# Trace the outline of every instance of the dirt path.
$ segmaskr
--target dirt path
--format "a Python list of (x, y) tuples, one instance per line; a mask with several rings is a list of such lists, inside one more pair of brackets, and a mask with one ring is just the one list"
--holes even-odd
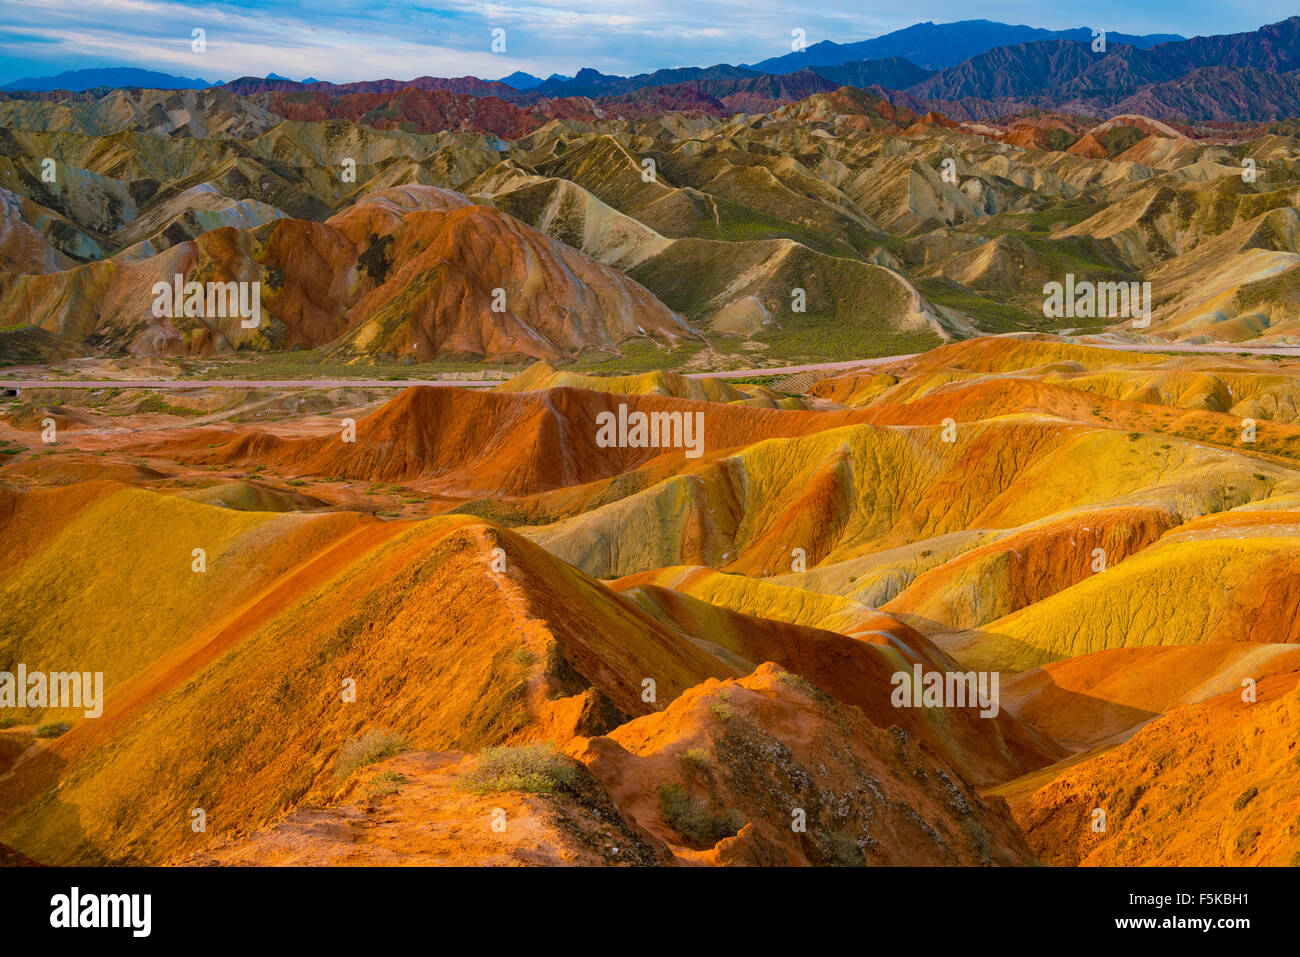
[(229, 866), (552, 866), (564, 864), (586, 866), (659, 863), (635, 842), (611, 805), (600, 809), (577, 799), (576, 793), (537, 795), (516, 791), (476, 793), (459, 785), (460, 776), (478, 763), (465, 753), (408, 751), (358, 772), (350, 792), (337, 804), (299, 809), (256, 831), (218, 839), (201, 852), (170, 862), (183, 865), (214, 864)]

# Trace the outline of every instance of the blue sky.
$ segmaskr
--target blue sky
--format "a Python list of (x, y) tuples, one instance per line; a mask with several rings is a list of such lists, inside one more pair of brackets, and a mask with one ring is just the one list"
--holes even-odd
[[(88, 67), (135, 66), (214, 81), (273, 72), (299, 79), (309, 75), (337, 82), (388, 77), (407, 79), (420, 75), (500, 77), (518, 69), (544, 76), (588, 66), (609, 73), (631, 74), (663, 67), (751, 62), (790, 51), (791, 29), (805, 29), (809, 44), (824, 39), (845, 42), (869, 38), (924, 20), (940, 22), (979, 18), (1053, 28), (1092, 26), (1129, 33), (1219, 34), (1249, 30), (1292, 16), (1294, 3), (1276, 0), (1085, 0), (1032, 5), (1001, 0), (947, 0), (884, 4), (861, 0), (819, 0), (815, 3), (768, 0), (526, 0), (519, 2), (338, 2), (334, 0), (255, 0), (237, 3), (175, 3), (164, 0), (3, 0), (0, 4), (0, 82)], [(195, 27), (206, 31), (207, 52), (192, 52), (191, 37)], [(505, 29), (505, 53), (491, 52), (492, 29)]]

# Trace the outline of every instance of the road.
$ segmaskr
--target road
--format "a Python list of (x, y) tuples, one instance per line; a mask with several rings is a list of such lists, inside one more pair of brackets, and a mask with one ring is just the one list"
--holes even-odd
[[(39, 378), (7, 379), (0, 376), (0, 388), (21, 389), (49, 388), (90, 389), (115, 388), (189, 389), (204, 388), (288, 389), (313, 388), (317, 389), (355, 387), (362, 388), (401, 388), (415, 386), (486, 388), (497, 385), (503, 380), (457, 380), (322, 379), (245, 380), (241, 379), (212, 380), (192, 379), (43, 379)], [(689, 378), (715, 378), (730, 379), (778, 375), (789, 375), (811, 371), (834, 371), (873, 366), (913, 358), (914, 354), (760, 369), (719, 371), (687, 374)], [(486, 375), (498, 370), (485, 370)]]
[[(450, 380), (326, 379), (244, 380), (126, 379), (6, 379), (0, 374), (0, 389), (66, 388), (70, 389), (141, 388), (175, 390), (205, 388), (281, 389), (372, 388), (403, 388), (414, 386), (485, 388), (497, 385), (503, 380)], [(1253, 347), (1233, 344), (1133, 344), (1114, 342), (1086, 342), (1078, 344), (1120, 351), (1152, 353), (1171, 352), (1177, 353), (1300, 357), (1300, 346)], [(836, 371), (872, 367), (913, 358), (919, 354), (902, 354), (889, 356), (781, 367), (689, 373), (686, 377), (700, 379), (731, 379), (767, 376), (782, 376), (817, 371)], [(486, 375), (499, 370), (485, 370)]]

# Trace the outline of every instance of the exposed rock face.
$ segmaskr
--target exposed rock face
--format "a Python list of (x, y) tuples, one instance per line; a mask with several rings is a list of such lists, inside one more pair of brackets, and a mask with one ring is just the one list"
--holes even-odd
[(392, 93), (350, 93), (335, 97), (322, 93), (272, 93), (269, 97), (270, 108), (286, 119), (302, 121), (322, 121), (330, 119), (346, 119), (380, 129), (412, 128), (417, 132), (461, 131), (490, 133), (510, 139), (521, 136), (540, 125), (540, 120), (519, 108), (492, 96), (479, 96), (437, 89), (406, 88)]
[[(1294, 671), (1260, 684), (1256, 703), (1243, 702), (1240, 689), (1156, 719), (1107, 754), (1070, 770), (1019, 802), (1019, 816), (1031, 847), (1045, 863), (1064, 866), (1176, 865), (1192, 859), (1207, 866), (1295, 866), (1300, 857), (1300, 801), (1295, 786), (1300, 760), (1295, 741), (1300, 722), (1300, 689)], [(1106, 813), (1104, 832), (1091, 827), (1097, 808)], [(1184, 811), (1194, 805), (1194, 818)]]
[(71, 267), (72, 263), (67, 257), (49, 245), (45, 239), (24, 220), (23, 213), (24, 200), (7, 190), (0, 190), (0, 273), (35, 274), (53, 272)]
[(854, 865), (1023, 864), (1032, 859), (1004, 804), (998, 799), (986, 802), (898, 728), (878, 728), (809, 683), (769, 663), (739, 681), (703, 682), (662, 711), (627, 723), (607, 736), (575, 741), (569, 751), (591, 769), (629, 820), (668, 845), (682, 862), (740, 865)]
[[(218, 228), (149, 257), (120, 264), (99, 262), (52, 274), (12, 277), (0, 295), (4, 307), (22, 313), (31, 324), (75, 341), (88, 340), (141, 355), (221, 353), (243, 345), (259, 349), (336, 344), (341, 350), (427, 359), (442, 356), (553, 358), (646, 336), (670, 342), (695, 337), (694, 331), (643, 288), (621, 274), (491, 208), (475, 206), (460, 195), (431, 187), (407, 186), (376, 192), (323, 223), (280, 218), (252, 230)], [(153, 315), (156, 282), (172, 284), (178, 274), (188, 283), (258, 283), (259, 325), (246, 329), (247, 315)]]

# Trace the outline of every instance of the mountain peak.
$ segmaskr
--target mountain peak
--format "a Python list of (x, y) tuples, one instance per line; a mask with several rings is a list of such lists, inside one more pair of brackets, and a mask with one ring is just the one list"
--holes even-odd
[(540, 85), (544, 82), (540, 77), (518, 70), (504, 77), (498, 81), (519, 90), (526, 90), (534, 88)]

